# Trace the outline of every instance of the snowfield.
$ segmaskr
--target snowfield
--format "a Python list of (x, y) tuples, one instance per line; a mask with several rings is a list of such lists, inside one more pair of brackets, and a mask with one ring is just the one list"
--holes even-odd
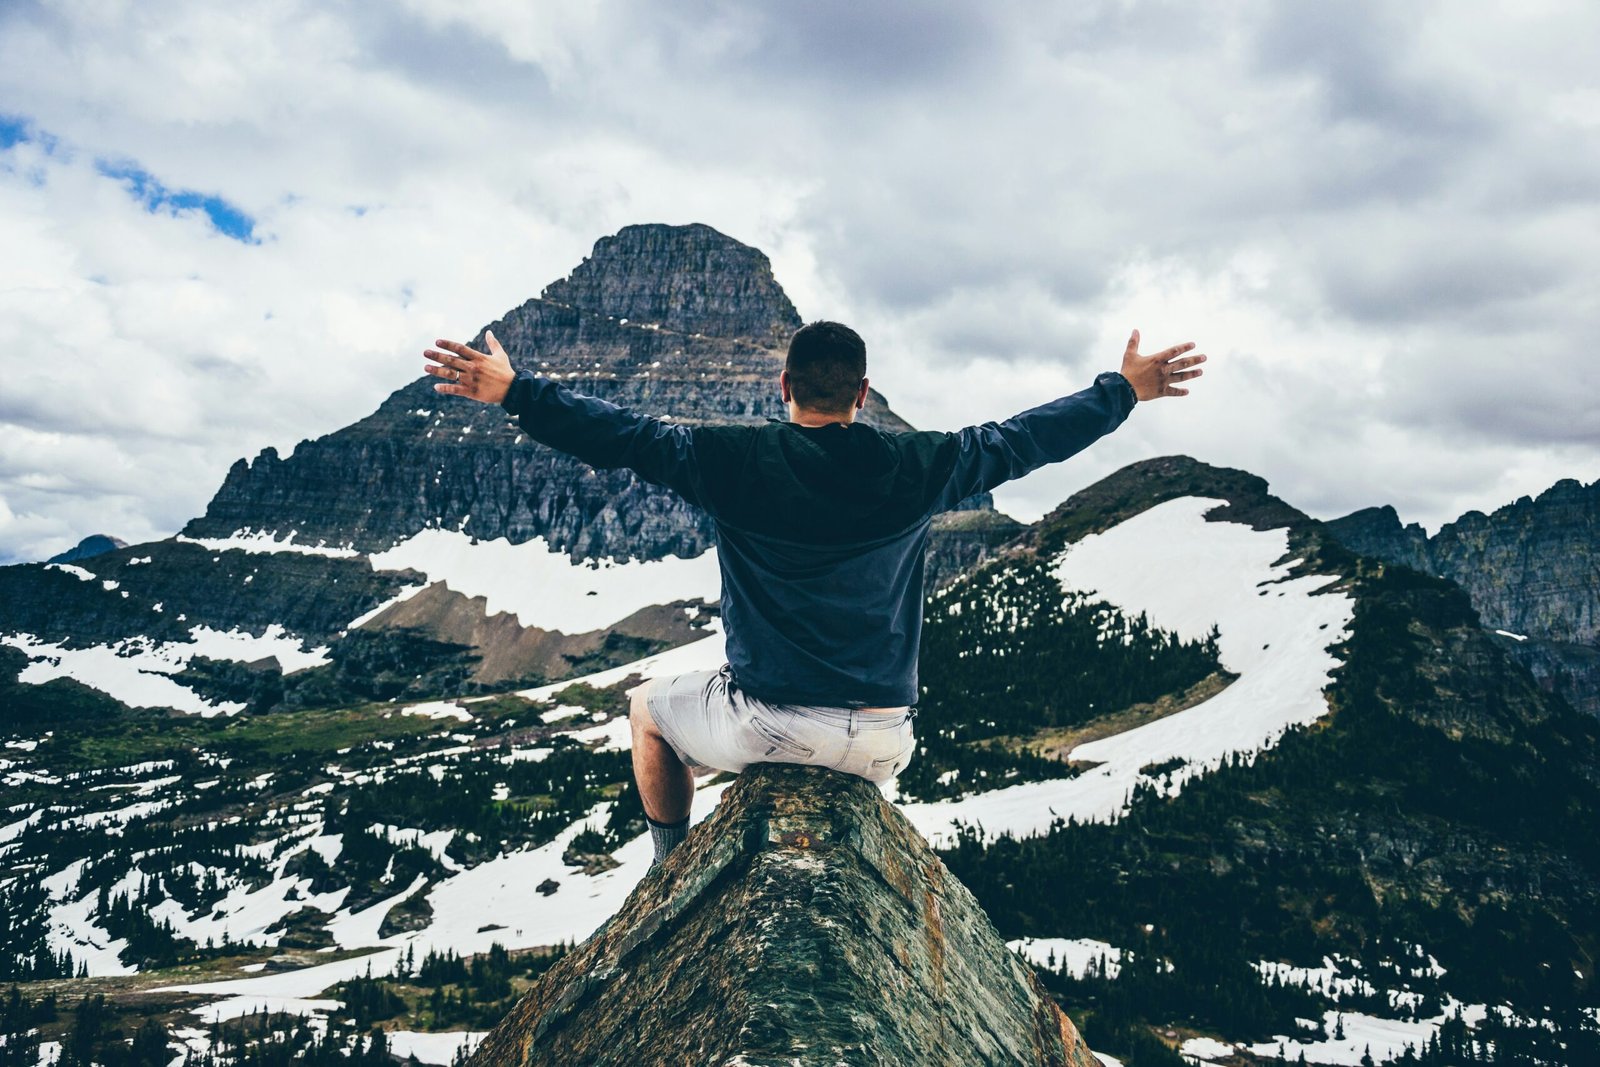
[(259, 636), (233, 629), (225, 632), (201, 625), (190, 627), (190, 642), (157, 642), (142, 634), (113, 643), (71, 650), (28, 634), (0, 635), (0, 643), (10, 644), (27, 654), (31, 662), (20, 672), (17, 680), (37, 685), (58, 677), (69, 677), (133, 706), (167, 707), (204, 716), (238, 713), (245, 705), (235, 702), (210, 703), (173, 677), (185, 669), (193, 656), (202, 655), (216, 659), (251, 662), (275, 655), (286, 673), (327, 663), (328, 645), (306, 650), (304, 642), (274, 622)]
[(616, 562), (609, 559), (576, 565), (568, 554), (551, 549), (543, 537), (512, 545), (508, 539), (477, 540), (461, 532), (431, 527), (368, 559), (374, 570), (413, 569), (467, 597), (486, 597), (485, 614), (514, 613), (522, 626), (574, 634), (602, 629), (646, 607), (688, 599), (716, 602), (720, 597), (720, 575), (715, 548), (689, 560), (671, 556), (661, 560)]
[(1091, 592), (1133, 617), (1144, 611), (1151, 624), (1188, 640), (1201, 639), (1215, 623), (1222, 666), (1241, 676), (1220, 693), (1190, 708), (1121, 733), (1076, 746), (1067, 758), (1102, 764), (1072, 779), (1028, 783), (937, 803), (904, 805), (905, 814), (937, 846), (953, 844), (956, 821), (981, 827), (986, 841), (1008, 832), (1020, 837), (1045, 833), (1055, 817), (1104, 822), (1125, 811), (1142, 766), (1179, 758), (1186, 763), (1166, 776), (1166, 795), (1175, 795), (1184, 781), (1219, 766), (1231, 752), (1249, 756), (1272, 745), (1290, 726), (1312, 722), (1328, 711), (1323, 691), (1339, 661), (1326, 647), (1347, 637), (1354, 599), (1343, 593), (1314, 594), (1338, 575), (1286, 576), (1293, 561), (1278, 562), (1288, 550), (1287, 529), (1257, 531), (1242, 523), (1206, 521), (1202, 513), (1226, 501), (1201, 497), (1182, 497), (1160, 503), (1100, 534), (1087, 536), (1058, 555), (1054, 570), (1064, 589)]

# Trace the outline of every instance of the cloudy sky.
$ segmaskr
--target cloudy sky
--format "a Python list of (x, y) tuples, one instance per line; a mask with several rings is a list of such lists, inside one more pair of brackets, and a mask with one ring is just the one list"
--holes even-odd
[(534, 3), (517, 0), (208, 3), (0, 2), (0, 388), (0, 563), (44, 558), (97, 531), (135, 542), (171, 535), (204, 506), (233, 460), (341, 428), (421, 372), (420, 349), (439, 336), (466, 336), (570, 270), (598, 238), (632, 222), (706, 223), (766, 251), (803, 317), (847, 320), (867, 337), (872, 381), (914, 425), (945, 429), (1013, 414), (1115, 368), (1132, 327), (1154, 348), (1192, 339), (1209, 358), (1189, 397), (1142, 404), (1121, 429), (1080, 455), (999, 490), (1001, 509), (1031, 521), (1079, 488), (1138, 458), (1177, 452), (1263, 475), (1274, 493), (1317, 518), (1385, 502), (1432, 532), (1467, 509), (1489, 510), (1565, 478), (1600, 478), (1600, 378), (1592, 370), (1600, 320), (1600, 7), (1591, 2), (1235, 3)]

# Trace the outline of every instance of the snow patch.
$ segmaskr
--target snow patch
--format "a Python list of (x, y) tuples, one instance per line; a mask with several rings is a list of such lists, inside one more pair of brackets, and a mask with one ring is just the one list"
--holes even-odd
[(390, 1031), (385, 1035), (390, 1053), (403, 1061), (413, 1056), (422, 1063), (448, 1066), (454, 1062), (458, 1052), (472, 1053), (488, 1032), (472, 1031), (419, 1032), (411, 1031)]
[(1420, 1052), (1426, 1043), (1452, 1015), (1460, 1011), (1471, 1026), (1474, 1018), (1481, 1019), (1487, 1007), (1483, 1005), (1464, 1005), (1447, 994), (1444, 1011), (1436, 1016), (1414, 1022), (1330, 1009), (1323, 1013), (1323, 1024), (1328, 1035), (1336, 1033), (1342, 1020), (1344, 1038), (1304, 1041), (1285, 1035), (1275, 1035), (1272, 1040), (1247, 1046), (1249, 1052), (1258, 1057), (1271, 1058), (1282, 1052), (1285, 1059), (1294, 1062), (1303, 1054), (1308, 1063), (1347, 1065), (1358, 1065), (1369, 1049), (1373, 1062), (1384, 1063), (1404, 1055), (1407, 1045)]
[(249, 663), (274, 655), (286, 673), (329, 662), (327, 646), (306, 650), (301, 639), (290, 634), (278, 623), (271, 623), (260, 636), (234, 629), (224, 632), (202, 625), (191, 626), (189, 642), (157, 642), (143, 634), (110, 643), (70, 649), (29, 634), (0, 635), (0, 641), (22, 650), (31, 660), (18, 675), (19, 681), (37, 685), (59, 677), (71, 677), (130, 706), (167, 707), (204, 716), (236, 713), (244, 709), (244, 703), (226, 701), (211, 703), (176, 679), (195, 655)]
[(280, 539), (276, 531), (257, 531), (247, 527), (235, 531), (226, 538), (195, 538), (180, 534), (174, 535), (174, 540), (196, 544), (212, 550), (225, 550), (234, 549), (252, 553), (275, 552), (292, 552), (342, 558), (354, 557), (361, 554), (351, 547), (329, 547), (324, 540), (315, 545), (294, 543), (294, 539), (298, 534), (298, 530), (292, 530)]
[(404, 715), (422, 715), (434, 720), (448, 718), (468, 722), (473, 720), (472, 714), (452, 701), (434, 701), (409, 706), (401, 709)]
[(568, 554), (552, 550), (543, 537), (515, 545), (504, 537), (484, 542), (460, 531), (427, 528), (387, 550), (368, 557), (374, 570), (415, 570), (465, 596), (486, 598), (486, 614), (514, 613), (522, 626), (576, 635), (603, 628), (645, 607), (696, 598), (713, 602), (720, 598), (721, 578), (714, 548), (691, 560), (670, 556), (662, 560), (617, 562), (611, 559), (575, 564)]
[(588, 709), (578, 705), (562, 704), (550, 710), (539, 714), (540, 720), (548, 724), (588, 713)]
[(1184, 1041), (1178, 1051), (1186, 1059), (1203, 1061), (1218, 1060), (1233, 1056), (1237, 1050), (1233, 1044), (1208, 1037), (1193, 1037)]
[(1067, 974), (1075, 978), (1083, 978), (1092, 963), (1104, 958), (1104, 978), (1116, 978), (1120, 971), (1121, 949), (1108, 943), (1088, 938), (1047, 938), (1025, 937), (1008, 941), (1007, 946), (1041, 968)]

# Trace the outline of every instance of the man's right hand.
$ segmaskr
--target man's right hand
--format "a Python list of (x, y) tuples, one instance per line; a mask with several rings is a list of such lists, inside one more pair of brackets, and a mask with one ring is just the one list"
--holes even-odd
[(486, 403), (499, 403), (504, 400), (516, 375), (507, 354), (491, 332), (486, 331), (485, 339), (490, 352), (483, 353), (457, 342), (441, 339), (435, 343), (445, 351), (427, 350), (422, 354), (439, 366), (425, 365), (425, 372), (445, 380), (434, 385), (436, 392), (460, 395)]
[(1143, 401), (1165, 396), (1186, 396), (1189, 389), (1175, 387), (1171, 383), (1199, 376), (1202, 372), (1196, 365), (1208, 358), (1202, 353), (1180, 359), (1175, 358), (1195, 347), (1193, 342), (1187, 342), (1148, 356), (1141, 356), (1138, 351), (1139, 333), (1135, 328), (1126, 348), (1120, 371), (1133, 387), (1137, 399)]

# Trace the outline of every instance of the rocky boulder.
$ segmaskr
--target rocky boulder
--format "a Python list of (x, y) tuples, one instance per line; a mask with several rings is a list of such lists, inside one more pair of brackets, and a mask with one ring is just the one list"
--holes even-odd
[(822, 768), (758, 763), (730, 784), (717, 807), (665, 861), (644, 878), (618, 912), (543, 976), (476, 1049), (469, 1067), (683, 1063), (727, 1065), (872, 1063), (890, 1065), (1056, 1064), (1095, 1067), (1096, 1059), (1024, 961), (1009, 950), (969, 890), (954, 878), (916, 829), (866, 780)]

